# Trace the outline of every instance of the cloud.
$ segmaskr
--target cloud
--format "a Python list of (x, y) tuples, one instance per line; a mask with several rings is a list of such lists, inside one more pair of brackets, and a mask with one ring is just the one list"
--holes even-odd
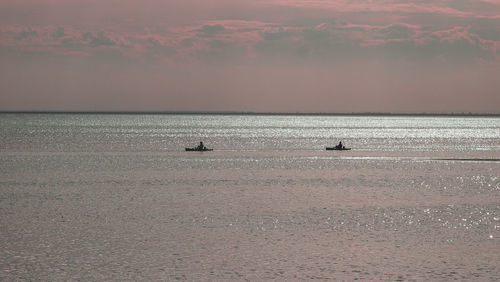
[(294, 58), (303, 60), (305, 54), (310, 58), (321, 60), (347, 60), (388, 60), (431, 61), (437, 59), (445, 60), (449, 63), (458, 62), (470, 62), (475, 60), (496, 61), (498, 49), (498, 42), (484, 39), (470, 31), (470, 27), (464, 27), (458, 26), (450, 29), (434, 31), (426, 31), (422, 26), (403, 24), (393, 24), (386, 26), (354, 25), (349, 24), (339, 25), (325, 23), (312, 28), (308, 28), (268, 33), (263, 34), (262, 40), (254, 45), (259, 54), (269, 57)]
[(58, 46), (64, 49), (67, 49), (72, 51), (81, 50), (84, 45), (80, 38), (67, 37), (60, 40)]
[(216, 24), (218, 25), (205, 25), (198, 30), (198, 35), (201, 37), (207, 37), (209, 38), (214, 37), (218, 34), (224, 31), (224, 27), (222, 25)]
[(39, 36), (38, 32), (30, 29), (31, 30), (24, 30), (18, 33), (16, 37), (16, 39), (21, 40), (34, 38)]
[(457, 26), (445, 29), (431, 30), (425, 26), (403, 23), (384, 25), (358, 24), (330, 21), (313, 26), (281, 25), (275, 23), (235, 21), (220, 21), (207, 23), (198, 27), (187, 27), (183, 29), (151, 30), (146, 33), (131, 33), (124, 30), (91, 32), (70, 28), (46, 26), (37, 28), (24, 27), (1, 27), (4, 36), (0, 39), (0, 44), (25, 50), (37, 50), (55, 54), (94, 53), (93, 49), (106, 48), (114, 49), (135, 60), (143, 58), (166, 59), (180, 61), (193, 59), (212, 63), (245, 62), (302, 62), (310, 60), (327, 64), (334, 61), (391, 60), (428, 61), (438, 59), (450, 62), (469, 62), (477, 60), (495, 62), (498, 58), (499, 41), (485, 39), (473, 31), (472, 26)]
[(112, 39), (106, 36), (103, 32), (99, 32), (96, 37), (91, 33), (84, 33), (83, 38), (89, 41), (88, 43), (90, 47), (110, 46), (115, 46), (116, 42)]
[(174, 46), (163, 42), (158, 38), (151, 36), (147, 40), (143, 42), (139, 42), (139, 44), (142, 44), (143, 54), (144, 56), (153, 60), (157, 60), (163, 58), (174, 57), (177, 53), (177, 48)]
[(65, 32), (64, 28), (59, 26), (60, 27), (57, 27), (53, 34), (53, 37), (57, 38), (61, 38), (65, 36)]
[(492, 12), (492, 8), (498, 12), (499, 6), (499, 2), (492, 0), (477, 1), (471, 0), (452, 1), (442, 0), (424, 0), (420, 1), (404, 0), (394, 0), (372, 1), (356, 0), (352, 1), (342, 0), (338, 1), (308, 0), (273, 0), (265, 2), (268, 6), (294, 7), (304, 9), (328, 10), (332, 13), (339, 14), (359, 13), (382, 14), (392, 13), (401, 14), (433, 14), (441, 16), (468, 18), (487, 18), (498, 19), (500, 16)]
[(378, 30), (381, 36), (380, 37), (384, 39), (409, 39), (413, 37), (416, 33), (416, 28), (417, 27), (404, 24), (393, 24), (386, 27), (383, 27)]
[[(465, 106), (476, 102), (476, 109), (498, 109), (498, 67), (500, 63), (500, 2), (496, 0), (337, 0), (217, 0), (213, 1), (191, 0), (176, 1), (146, 0), (139, 2), (131, 0), (112, 1), (90, 0), (0, 0), (0, 22), (1, 92), (11, 94), (0, 103), (5, 108), (13, 97), (22, 105), (28, 100), (47, 105), (66, 99), (67, 105), (77, 109), (106, 99), (106, 106), (127, 100), (121, 107), (133, 108), (142, 103), (145, 109), (164, 109), (163, 104), (184, 110), (195, 104), (198, 109), (216, 109), (224, 104), (229, 109), (304, 110), (371, 110), (370, 105), (377, 105), (387, 110), (399, 109), (391, 101), (397, 101), (411, 110), (415, 102), (434, 106), (438, 92), (445, 92), (440, 101), (453, 103), (462, 100)], [(26, 81), (36, 81), (28, 88)], [(478, 94), (467, 100), (470, 93)], [(32, 93), (44, 93), (36, 97)]]

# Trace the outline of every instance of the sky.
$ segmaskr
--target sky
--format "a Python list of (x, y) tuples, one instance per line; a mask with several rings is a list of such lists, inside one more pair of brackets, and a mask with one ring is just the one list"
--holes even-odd
[(330, 0), (28, 0), (0, 0), (0, 111), (232, 111), (255, 112), (306, 112), (479, 113), (500, 113), (500, 0)]

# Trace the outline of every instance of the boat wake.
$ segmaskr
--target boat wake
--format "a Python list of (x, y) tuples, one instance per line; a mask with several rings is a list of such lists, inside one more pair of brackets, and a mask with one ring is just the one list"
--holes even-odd
[(433, 160), (450, 161), (460, 161), (477, 162), (500, 162), (500, 159), (479, 158), (438, 158), (440, 159), (435, 159)]

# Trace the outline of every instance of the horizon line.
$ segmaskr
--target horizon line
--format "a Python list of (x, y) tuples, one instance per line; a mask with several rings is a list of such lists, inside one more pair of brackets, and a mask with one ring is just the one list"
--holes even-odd
[(489, 116), (500, 117), (500, 113), (487, 113), (465, 112), (445, 112), (441, 113), (437, 112), (422, 112), (418, 113), (404, 112), (282, 112), (238, 111), (69, 111), (63, 110), (59, 111), (49, 110), (16, 111), (18, 110), (10, 111), (0, 110), (0, 114), (105, 114), (128, 115), (275, 115), (320, 116), (389, 116)]

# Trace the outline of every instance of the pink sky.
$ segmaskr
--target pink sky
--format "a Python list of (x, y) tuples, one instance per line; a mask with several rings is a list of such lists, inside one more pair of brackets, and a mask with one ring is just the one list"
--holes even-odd
[(427, 0), (417, 1), (393, 0), (367, 1), (285, 0), (154, 0), (2, 0), (0, 4), (0, 110), (181, 111), (368, 112), (463, 112), (500, 113), (500, 0)]

